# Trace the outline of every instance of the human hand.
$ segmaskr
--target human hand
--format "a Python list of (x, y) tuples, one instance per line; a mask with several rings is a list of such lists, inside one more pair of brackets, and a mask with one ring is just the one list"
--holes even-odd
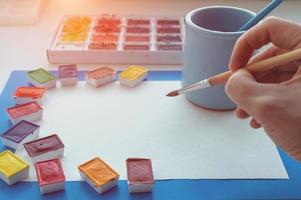
[[(248, 31), (239, 38), (234, 48), (229, 65), (230, 71), (236, 71), (227, 82), (225, 90), (230, 99), (237, 104), (237, 108), (235, 112), (238, 118), (245, 119), (251, 117), (250, 126), (254, 128), (263, 128), (270, 138), (281, 148), (294, 158), (301, 161), (301, 60), (282, 66), (267, 72), (252, 74), (244, 69), (239, 69), (247, 64), (271, 57), (288, 51), (294, 49), (301, 48), (301, 26), (293, 22), (273, 17), (270, 17), (265, 20)], [(273, 44), (269, 48), (250, 60), (254, 50), (259, 48), (269, 43)]]

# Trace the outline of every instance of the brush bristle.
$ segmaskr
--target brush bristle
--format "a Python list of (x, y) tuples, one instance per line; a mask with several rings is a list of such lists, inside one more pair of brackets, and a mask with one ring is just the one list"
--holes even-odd
[(174, 97), (179, 95), (179, 93), (176, 89), (176, 91), (173, 91), (167, 94), (166, 96), (170, 97)]

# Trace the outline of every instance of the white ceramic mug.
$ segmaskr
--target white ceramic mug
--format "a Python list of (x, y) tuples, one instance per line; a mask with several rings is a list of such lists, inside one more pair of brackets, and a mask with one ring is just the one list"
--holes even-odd
[[(244, 32), (238, 30), (255, 15), (255, 13), (241, 8), (222, 6), (214, 6), (210, 7), (205, 7), (196, 9), (188, 13), (185, 18), (185, 39), (182, 76), (182, 86), (186, 86), (211, 76), (228, 70), (228, 65), (232, 51), (236, 41)], [(185, 94), (188, 100), (197, 105), (207, 108), (217, 110), (226, 110), (235, 108), (237, 106), (226, 96), (224, 89), (224, 85), (221, 85)]]

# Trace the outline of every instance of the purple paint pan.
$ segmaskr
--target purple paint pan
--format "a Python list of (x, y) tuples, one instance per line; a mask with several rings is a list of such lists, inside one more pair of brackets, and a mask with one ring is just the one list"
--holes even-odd
[(13, 149), (18, 149), (22, 147), (24, 142), (25, 143), (31, 141), (37, 138), (39, 134), (39, 130), (40, 126), (24, 120), (22, 120), (4, 133), (0, 136), (3, 144)]

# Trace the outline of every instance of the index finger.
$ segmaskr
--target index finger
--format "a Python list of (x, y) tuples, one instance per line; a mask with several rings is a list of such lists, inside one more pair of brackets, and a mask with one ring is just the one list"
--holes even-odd
[(230, 70), (234, 71), (246, 65), (249, 61), (253, 54), (254, 50), (258, 49), (263, 46), (271, 42), (275, 46), (281, 49), (288, 50), (294, 49), (297, 45), (301, 43), (301, 26), (298, 24), (291, 21), (285, 20), (279, 18), (273, 17), (269, 17), (246, 32), (238, 39), (234, 48), (232, 54), (229, 65)]

